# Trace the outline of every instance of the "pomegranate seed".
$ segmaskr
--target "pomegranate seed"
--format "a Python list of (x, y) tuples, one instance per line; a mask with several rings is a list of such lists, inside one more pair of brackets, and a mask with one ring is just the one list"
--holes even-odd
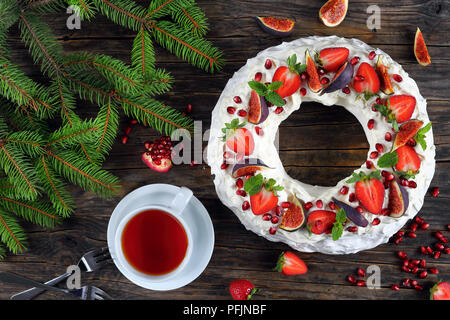
[(339, 192), (343, 195), (346, 195), (348, 193), (349, 189), (347, 186), (343, 186), (340, 190)]
[(238, 111), (238, 116), (242, 117), (246, 117), (247, 115), (247, 111), (241, 109), (241, 110)]
[(316, 203), (316, 207), (319, 208), (323, 208), (323, 204), (322, 200), (317, 200)]
[(405, 278), (402, 282), (402, 286), (407, 287), (411, 286), (410, 285), (410, 281), (412, 281), (408, 278)]
[(304, 209), (308, 211), (313, 206), (312, 202), (307, 202), (308, 203), (305, 203), (304, 207), (306, 208)]
[(374, 128), (375, 121), (374, 119), (370, 119), (367, 124), (368, 129), (371, 130)]
[(282, 208), (289, 208), (291, 204), (292, 203), (285, 201), (287, 202), (282, 202), (281, 205)]
[(243, 189), (238, 189), (236, 192), (237, 195), (244, 197), (247, 195), (246, 191), (242, 190)]
[(262, 78), (262, 74), (261, 72), (257, 72), (254, 77), (254, 80), (259, 82), (259, 80), (260, 82)]
[(419, 272), (419, 268), (416, 266), (411, 269), (411, 273), (416, 274)]
[(434, 252), (433, 258), (435, 259), (439, 259), (441, 255), (441, 252), (439, 251), (435, 251), (437, 252)]
[(129, 121), (129, 124), (131, 125), (135, 125), (139, 122), (135, 119), (133, 119)]
[(405, 252), (401, 251), (400, 250), (397, 254), (398, 257), (402, 259), (403, 259), (407, 258), (407, 254)]
[(307, 92), (306, 88), (301, 88), (300, 91), (301, 96), (305, 96)]
[(228, 164), (224, 162), (223, 164), (222, 162), (221, 169), (224, 170), (228, 168)]
[(277, 216), (273, 216), (271, 220), (272, 223), (275, 224), (279, 222), (279, 218)]
[(366, 285), (365, 281), (363, 280), (358, 280), (356, 283), (357, 286), (362, 287)]
[(194, 164), (196, 164), (194, 160), (190, 162), (190, 166), (192, 167), (196, 165)]
[(430, 224), (426, 222), (424, 223), (419, 227), (423, 230), (425, 230), (429, 228)]
[(415, 285), (414, 288), (418, 291), (422, 291), (423, 289), (423, 287), (419, 285)]
[(397, 237), (403, 237), (405, 233), (404, 231), (398, 231), (396, 234)]
[(370, 223), (375, 226), (380, 224), (380, 219), (378, 218), (376, 218)]
[(277, 114), (279, 114), (284, 111), (283, 107), (277, 107), (274, 112)]
[(272, 219), (272, 215), (268, 213), (265, 213), (262, 217), (262, 218), (264, 221), (268, 221)]
[(431, 254), (433, 253), (433, 251), (431, 247), (429, 246), (426, 248), (428, 253)]
[(126, 144), (128, 141), (129, 137), (125, 135), (123, 136), (122, 136), (121, 140), (122, 144)]
[(242, 102), (242, 101), (241, 97), (237, 96), (236, 95), (233, 99), (234, 102), (238, 104)]
[(416, 182), (411, 180), (411, 181), (408, 182), (408, 187), (411, 188), (416, 188), (417, 186)]
[(188, 104), (186, 108), (186, 112), (189, 113), (193, 112), (192, 111), (192, 104)]
[(260, 136), (262, 136), (264, 133), (263, 129), (257, 126), (256, 125), (255, 130), (256, 134)]
[(381, 153), (382, 152), (384, 151), (384, 146), (382, 144), (378, 143), (377, 142), (376, 146), (375, 146), (377, 151)]
[(335, 210), (336, 208), (336, 207), (334, 202), (330, 202), (328, 205), (331, 210)]
[(349, 202), (353, 202), (356, 201), (356, 194), (355, 193), (351, 193), (349, 196)]
[(275, 227), (271, 227), (269, 230), (269, 232), (272, 236), (273, 235), (276, 233), (277, 229)]
[(236, 108), (231, 106), (227, 107), (227, 112), (230, 114), (234, 114), (236, 110)]
[(423, 279), (427, 277), (428, 273), (427, 271), (422, 271), (419, 275), (419, 277)]
[(409, 261), (413, 264), (412, 265), (416, 266), (420, 264), (420, 260), (416, 259), (412, 259)]
[(418, 235), (414, 232), (408, 232), (407, 235), (407, 237), (412, 238), (416, 238), (417, 236)]
[(449, 230), (450, 232), (450, 224), (447, 225), (447, 230)]
[(362, 277), (366, 276), (365, 275), (365, 273), (364, 269), (360, 268), (357, 269), (357, 274)]
[(440, 237), (440, 241), (443, 243), (448, 243), (447, 237), (446, 239), (444, 236), (441, 238)]
[(402, 82), (403, 79), (402, 78), (399, 74), (395, 74), (394, 73), (393, 78), (396, 82)]
[(125, 135), (129, 135), (130, 134), (132, 129), (131, 128), (130, 126), (127, 126), (124, 131)]
[(436, 231), (435, 233), (435, 237), (439, 239), (443, 237), (443, 235), (440, 231)]
[(376, 55), (375, 51), (371, 51), (368, 56), (369, 59), (372, 60), (374, 59)]
[(392, 284), (391, 287), (391, 289), (395, 291), (399, 291), (400, 289), (398, 284)]
[(443, 251), (445, 254), (450, 254), (450, 247), (445, 247)]
[(360, 58), (356, 56), (352, 58), (350, 62), (352, 65), (355, 65), (359, 62)]
[(394, 242), (394, 243), (398, 245), (399, 244), (403, 241), (403, 238), (401, 237), (399, 237), (395, 239)]
[(391, 173), (389, 171), (383, 170), (382, 169), (381, 174), (384, 178), (385, 177), (389, 175)]
[(348, 227), (346, 230), (350, 232), (356, 232), (357, 231), (357, 227), (355, 226), (350, 226), (352, 227)]
[(388, 132), (386, 133), (385, 134), (385, 140), (387, 141), (391, 141), (392, 139), (392, 134)]
[(264, 65), (266, 69), (270, 69), (272, 66), (272, 61), (269, 59), (268, 58), (265, 62), (265, 65)]
[(151, 147), (151, 145), (149, 141), (145, 141), (144, 144), (145, 149), (149, 150)]
[(435, 267), (431, 267), (433, 268), (429, 268), (429, 272), (432, 274), (438, 274), (439, 272), (437, 268)]
[(409, 273), (411, 272), (411, 269), (406, 266), (402, 266), (401, 270), (404, 272)]
[(425, 255), (429, 254), (428, 253), (425, 247), (423, 246), (420, 247), (420, 252)]
[(244, 211), (249, 209), (250, 207), (250, 203), (248, 201), (244, 201), (242, 205), (242, 208)]
[(308, 74), (306, 72), (302, 72), (300, 75), (302, 81), (304, 81), (308, 79)]
[(280, 206), (276, 206), (274, 210), (276, 215), (279, 216), (283, 213), (281, 212), (283, 212), (281, 207)]
[(414, 279), (410, 281), (411, 285), (414, 287), (418, 285), (418, 281)]
[(236, 186), (239, 188), (243, 188), (244, 186), (244, 181), (240, 178), (236, 180)]
[(414, 222), (414, 224), (413, 222), (410, 226), (410, 230), (414, 232), (417, 230), (418, 226), (418, 224)]
[(344, 87), (342, 90), (342, 92), (348, 95), (349, 93), (350, 95), (350, 91), (351, 92), (349, 87)]
[(404, 259), (402, 265), (406, 267), (408, 267), (409, 263), (409, 260), (408, 259)]
[(432, 189), (432, 195), (433, 197), (437, 197), (439, 194), (439, 189), (440, 188), (436, 187)]
[(409, 181), (407, 179), (401, 178), (400, 181), (401, 185), (406, 187), (407, 186), (409, 185)]
[(419, 266), (422, 268), (426, 268), (426, 261), (427, 260), (423, 259), (421, 260), (420, 261)]
[(364, 210), (361, 206), (357, 206), (355, 209), (360, 213), (362, 214), (364, 211)]
[(436, 249), (440, 251), (444, 250), (444, 245), (441, 243), (436, 243), (435, 246)]
[(325, 77), (323, 77), (322, 79), (321, 77), (320, 83), (323, 85), (325, 85), (329, 83), (330, 82), (329, 78)]
[(364, 81), (365, 80), (364, 76), (360, 75), (356, 75), (354, 78), (355, 81)]
[(369, 160), (367, 160), (365, 164), (366, 164), (367, 169), (369, 169), (373, 168), (373, 162)]
[(379, 155), (377, 151), (374, 151), (370, 153), (370, 158), (372, 159), (376, 159), (378, 156)]
[(349, 283), (354, 284), (356, 283), (356, 279), (351, 275), (348, 275), (350, 276), (346, 276), (348, 277), (346, 278)]
[(318, 68), (317, 69), (318, 73), (321, 77), (322, 76), (326, 74), (326, 70), (324, 68), (320, 67)]

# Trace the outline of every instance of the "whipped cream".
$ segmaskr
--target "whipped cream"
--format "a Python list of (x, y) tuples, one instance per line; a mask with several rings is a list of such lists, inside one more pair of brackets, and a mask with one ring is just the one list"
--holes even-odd
[[(286, 59), (295, 53), (298, 60), (304, 63), (305, 51), (318, 52), (327, 47), (347, 47), (350, 51), (349, 58), (356, 56), (360, 57), (360, 62), (374, 63), (367, 58), (370, 51), (375, 51), (377, 55), (383, 55), (383, 62), (388, 65), (390, 74), (399, 74), (404, 80), (400, 83), (393, 83), (396, 95), (401, 94), (413, 95), (416, 99), (416, 108), (411, 118), (421, 120), (425, 124), (429, 123), (425, 100), (420, 93), (417, 84), (408, 75), (401, 66), (382, 50), (373, 48), (358, 39), (346, 39), (335, 36), (323, 37), (312, 36), (300, 39), (263, 50), (255, 57), (247, 61), (246, 65), (236, 72), (226, 85), (213, 111), (207, 155), (207, 161), (211, 168), (211, 174), (215, 175), (214, 182), (217, 194), (223, 204), (232, 210), (246, 228), (271, 241), (281, 241), (301, 252), (319, 252), (327, 254), (347, 254), (373, 248), (388, 241), (407, 221), (415, 216), (423, 205), (425, 195), (435, 172), (435, 150), (432, 129), (426, 134), (427, 150), (417, 146), (416, 150), (422, 158), (421, 168), (415, 179), (418, 188), (406, 188), (409, 195), (409, 207), (402, 217), (376, 216), (368, 212), (362, 213), (370, 223), (375, 217), (381, 220), (380, 224), (375, 226), (370, 224), (365, 228), (359, 226), (356, 233), (345, 231), (339, 240), (333, 241), (330, 234), (309, 235), (305, 227), (293, 232), (288, 232), (279, 228), (273, 236), (268, 232), (273, 223), (253, 214), (251, 210), (242, 211), (242, 202), (249, 199), (236, 194), (235, 179), (231, 176), (232, 164), (224, 171), (220, 167), (223, 162), (223, 153), (226, 149), (222, 136), (221, 129), (234, 118), (239, 118), (241, 123), (244, 119), (235, 114), (231, 115), (227, 112), (227, 106), (234, 106), (238, 109), (247, 109), (251, 91), (248, 84), (257, 72), (261, 72), (263, 83), (271, 80), (277, 67), (286, 65)], [(384, 140), (385, 132), (391, 132), (392, 124), (388, 123), (380, 113), (371, 111), (376, 96), (369, 100), (357, 99), (357, 94), (353, 89), (349, 95), (340, 90), (320, 96), (307, 88), (307, 94), (302, 97), (298, 92), (286, 98), (287, 102), (282, 113), (275, 114), (272, 107), (267, 120), (257, 125), (264, 130), (264, 136), (254, 135), (254, 125), (248, 122), (245, 127), (253, 133), (256, 148), (250, 158), (258, 158), (271, 168), (261, 172), (265, 178), (273, 178), (285, 189), (279, 193), (279, 203), (287, 200), (288, 194), (292, 193), (305, 202), (321, 199), (325, 204), (331, 201), (333, 197), (349, 204), (347, 195), (354, 191), (354, 184), (345, 184), (346, 178), (340, 181), (333, 187), (313, 186), (293, 179), (285, 171), (274, 143), (279, 124), (301, 106), (301, 102), (312, 101), (328, 106), (337, 105), (343, 106), (356, 117), (364, 129), (369, 145), (369, 153), (376, 150), (375, 143), (383, 143), (386, 152), (391, 151), (392, 143)], [(338, 192), (344, 184), (349, 187), (349, 193), (344, 196)], [(273, 67), (268, 70), (264, 68), (265, 59), (272, 59)], [(367, 129), (367, 123), (370, 118), (377, 122), (372, 130)], [(240, 96), (243, 103), (236, 105), (233, 101), (233, 96)], [(383, 207), (387, 207), (388, 192), (385, 192), (385, 198)], [(359, 171), (370, 172), (363, 163)]]

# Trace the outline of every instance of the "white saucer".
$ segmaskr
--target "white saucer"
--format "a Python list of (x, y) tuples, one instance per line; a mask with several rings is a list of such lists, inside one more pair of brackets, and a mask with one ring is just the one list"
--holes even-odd
[(154, 290), (172, 290), (185, 286), (194, 280), (201, 274), (208, 264), (212, 255), (214, 244), (214, 231), (212, 222), (207, 211), (200, 201), (194, 195), (183, 213), (183, 219), (190, 225), (190, 229), (192, 236), (192, 253), (190, 259), (178, 275), (163, 282), (156, 282), (149, 280), (143, 280), (137, 277), (122, 265), (118, 259), (114, 249), (115, 235), (118, 225), (122, 218), (132, 211), (142, 207), (154, 205), (166, 206), (171, 203), (176, 194), (180, 191), (180, 188), (172, 185), (164, 184), (152, 184), (136, 189), (124, 197), (115, 208), (110, 218), (107, 231), (107, 237), (108, 245), (113, 261), (121, 273), (132, 282), (144, 288)]

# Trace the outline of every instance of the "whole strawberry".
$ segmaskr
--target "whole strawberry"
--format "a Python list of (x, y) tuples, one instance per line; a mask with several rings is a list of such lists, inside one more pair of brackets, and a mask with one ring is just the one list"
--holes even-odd
[(281, 272), (285, 275), (289, 276), (292, 275), (305, 274), (307, 271), (307, 267), (305, 263), (296, 255), (292, 252), (283, 252), (279, 257), (277, 264), (274, 270)]
[(430, 289), (430, 299), (433, 300), (450, 300), (450, 283), (441, 281), (437, 283)]
[(254, 294), (258, 292), (260, 290), (256, 288), (255, 288), (253, 284), (248, 280), (243, 279), (239, 279), (232, 282), (229, 287), (230, 293), (233, 299), (236, 300), (250, 300)]

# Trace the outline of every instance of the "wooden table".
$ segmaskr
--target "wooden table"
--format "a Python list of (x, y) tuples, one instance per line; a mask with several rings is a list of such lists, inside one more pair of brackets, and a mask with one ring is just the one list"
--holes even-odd
[[(160, 67), (167, 68), (175, 78), (174, 88), (164, 99), (169, 104), (183, 111), (187, 103), (193, 104), (193, 119), (202, 121), (204, 131), (209, 127), (211, 112), (228, 79), (249, 59), (265, 48), (280, 44), (281, 40), (264, 33), (257, 27), (255, 15), (295, 15), (297, 22), (294, 32), (286, 41), (312, 35), (325, 36), (334, 34), (350, 38), (354, 37), (385, 51), (398, 61), (418, 84), (422, 94), (428, 100), (428, 111), (432, 121), (437, 152), (436, 172), (432, 185), (441, 187), (438, 199), (427, 195), (420, 215), (432, 224), (430, 230), (418, 232), (418, 239), (407, 239), (400, 245), (386, 244), (370, 250), (351, 255), (299, 254), (309, 267), (309, 272), (303, 276), (286, 277), (271, 270), (282, 250), (290, 250), (287, 245), (270, 242), (245, 230), (231, 211), (221, 204), (216, 195), (209, 168), (206, 164), (194, 166), (182, 165), (173, 168), (169, 173), (159, 174), (147, 168), (140, 160), (144, 141), (159, 138), (158, 134), (151, 129), (136, 126), (127, 145), (116, 143), (104, 167), (120, 177), (123, 186), (119, 196), (111, 200), (103, 200), (73, 187), (78, 207), (75, 214), (58, 228), (51, 230), (29, 225), (30, 249), (24, 254), (9, 257), (0, 263), (1, 269), (13, 271), (43, 281), (63, 273), (68, 265), (76, 263), (79, 257), (89, 249), (106, 245), (106, 229), (111, 212), (121, 198), (134, 189), (147, 184), (162, 182), (190, 187), (207, 208), (214, 223), (216, 240), (213, 256), (208, 267), (197, 280), (183, 288), (169, 292), (155, 292), (142, 289), (132, 284), (113, 266), (92, 274), (83, 274), (82, 283), (99, 286), (118, 299), (229, 299), (228, 286), (233, 279), (242, 278), (250, 279), (262, 291), (253, 299), (428, 299), (428, 291), (419, 292), (411, 288), (396, 292), (390, 289), (391, 283), (397, 283), (407, 275), (401, 272), (395, 251), (404, 250), (411, 256), (420, 256), (417, 250), (420, 245), (435, 243), (432, 231), (443, 230), (450, 221), (448, 210), (450, 206), (450, 100), (448, 96), (450, 84), (450, 34), (449, 3), (443, 0), (425, 1), (419, 0), (375, 1), (381, 8), (381, 29), (374, 33), (366, 27), (367, 9), (374, 1), (352, 1), (345, 21), (337, 28), (326, 28), (316, 17), (322, 1), (305, 1), (238, 0), (216, 1), (197, 1), (207, 14), (211, 27), (208, 38), (224, 51), (227, 64), (222, 72), (211, 75), (198, 70), (158, 47), (157, 60)], [(290, 175), (307, 183), (331, 186), (341, 179), (349, 175), (366, 159), (368, 145), (362, 129), (354, 116), (340, 107), (329, 108), (313, 103), (306, 103), (280, 127), (280, 155), (284, 165)], [(81, 30), (70, 31), (65, 28), (66, 15), (50, 15), (48, 20), (68, 52), (84, 50), (108, 54), (129, 62), (133, 33), (115, 25), (100, 15), (91, 22), (83, 22)], [(374, 290), (349, 285), (344, 278), (360, 267), (365, 268), (373, 263), (381, 268), (382, 289)], [(413, 52), (413, 40), (417, 25), (422, 30), (432, 58), (432, 64), (425, 69), (416, 62)], [(15, 32), (16, 58), (30, 75), (38, 77), (40, 72), (31, 62)], [(440, 260), (427, 259), (429, 265), (440, 269), (439, 279), (450, 280), (450, 257), (444, 254)], [(86, 116), (93, 116), (98, 109), (81, 101), (78, 109)], [(1, 284), (0, 298), (7, 299), (18, 288)], [(432, 275), (421, 281), (427, 290), (438, 277)], [(39, 299), (67, 298), (46, 293)], [(121, 126), (122, 130), (128, 119), (122, 117)]]

